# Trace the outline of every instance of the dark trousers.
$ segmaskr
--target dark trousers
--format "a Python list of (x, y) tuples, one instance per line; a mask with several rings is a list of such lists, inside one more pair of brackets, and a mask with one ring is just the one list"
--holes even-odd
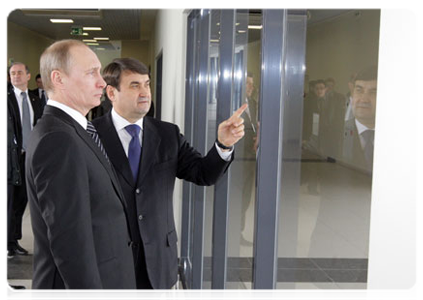
[(6, 240), (5, 245), (7, 245), (10, 241), (11, 232), (10, 227), (12, 225), (13, 213), (13, 196), (14, 186), (11, 184), (6, 184), (6, 208), (5, 212), (6, 216), (6, 225), (5, 223), (6, 235), (5, 233)]
[(27, 199), (26, 185), (25, 176), (25, 153), (20, 155), (19, 160), (20, 168), (22, 176), (21, 184), (20, 186), (8, 185), (8, 250), (16, 244), (18, 240), (22, 239), (22, 221), (28, 200)]
[(153, 289), (150, 282), (148, 275), (147, 270), (144, 251), (142, 243), (137, 243), (132, 247), (134, 257), (136, 281), (137, 289)]

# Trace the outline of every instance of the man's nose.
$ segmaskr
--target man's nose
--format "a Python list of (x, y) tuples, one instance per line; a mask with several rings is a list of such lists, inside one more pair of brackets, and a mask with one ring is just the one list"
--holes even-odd
[(149, 89), (144, 87), (141, 87), (139, 93), (140, 96), (148, 96), (149, 92)]
[(99, 76), (98, 85), (100, 87), (103, 89), (105, 88), (107, 84), (106, 83), (102, 77), (103, 76)]

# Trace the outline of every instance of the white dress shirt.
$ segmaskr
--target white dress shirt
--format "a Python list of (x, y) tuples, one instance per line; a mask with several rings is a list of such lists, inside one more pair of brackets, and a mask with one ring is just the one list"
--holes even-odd
[[(126, 131), (125, 126), (132, 124), (117, 113), (113, 108), (111, 112), (112, 120), (124, 150), (127, 157), (128, 155), (129, 144), (132, 138), (132, 136)], [(233, 150), (227, 152), (223, 152), (215, 143), (215, 146), (221, 158), (226, 161), (230, 161)], [(135, 123), (141, 128), (139, 136), (140, 143), (142, 148), (143, 123), (143, 117)]]
[(22, 119), (22, 113), (23, 115), (22, 109), (22, 105), (23, 99), (21, 95), (22, 91), (26, 93), (29, 109), (30, 115), (30, 120), (31, 130), (33, 129), (34, 119), (34, 114), (32, 105), (31, 100), (28, 93), (28, 89), (25, 91), (23, 91), (18, 88), (14, 86), (14, 90), (15, 96), (17, 100), (18, 105), (20, 114), (21, 124), (23, 124)]
[(57, 108), (63, 111), (69, 115), (73, 119), (86, 130), (87, 128), (87, 119), (81, 113), (74, 109), (69, 107), (68, 106), (56, 101), (49, 99), (46, 104)]
[(362, 133), (367, 130), (373, 130), (374, 132), (374, 129), (369, 128), (361, 123), (356, 119), (355, 118), (355, 122), (357, 129), (357, 131), (359, 135), (360, 141), (362, 148), (364, 148), (366, 143), (365, 139), (363, 138)]

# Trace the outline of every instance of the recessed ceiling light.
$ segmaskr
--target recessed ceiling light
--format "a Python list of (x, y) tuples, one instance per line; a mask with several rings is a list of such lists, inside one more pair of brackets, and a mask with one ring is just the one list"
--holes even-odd
[(49, 20), (53, 23), (72, 23), (75, 22), (71, 19), (51, 19)]
[(83, 36), (88, 36), (89, 34), (85, 32), (84, 31)]
[(108, 41), (110, 39), (107, 37), (94, 37), (95, 40), (104, 40)]
[(83, 42), (91, 42), (96, 43), (97, 41), (93, 39), (83, 39)]
[(88, 31), (92, 30), (93, 31), (99, 31), (103, 29), (100, 27), (83, 27), (83, 30)]
[(95, 49), (97, 50), (105, 50), (105, 48), (98, 47), (98, 48)]
[(99, 46), (99, 43), (86, 43), (86, 45), (93, 46)]
[(248, 25), (248, 29), (262, 29), (263, 26), (261, 25)]

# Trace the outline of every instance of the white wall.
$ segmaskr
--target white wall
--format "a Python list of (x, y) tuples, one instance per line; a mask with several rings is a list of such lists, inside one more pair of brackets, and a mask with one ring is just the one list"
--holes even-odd
[[(421, 252), (418, 248), (418, 242), (421, 238), (421, 193), (422, 189), (421, 178), (415, 180), (418, 173), (422, 174), (421, 156), (422, 136), (422, 103), (420, 93), (415, 88), (421, 84), (421, 70), (423, 61), (418, 59), (422, 52), (417, 47), (422, 41), (422, 23), (418, 21), (419, 15), (410, 10), (391, 10), (383, 9), (381, 15), (381, 25), (378, 82), (378, 96), (380, 100), (377, 105), (375, 145), (370, 233), (368, 289), (406, 289), (398, 291), (387, 291), (385, 299), (409, 299), (418, 289), (422, 292)], [(416, 219), (419, 206), (420, 214)]]
[[(185, 93), (185, 72), (186, 50), (186, 20), (187, 16), (182, 9), (164, 9), (158, 11), (155, 27), (155, 38), (154, 57), (158, 56), (161, 51), (163, 53), (162, 104), (161, 116), (163, 121), (167, 121), (178, 125), (183, 133), (184, 129)], [(182, 188), (182, 181), (177, 180), (174, 193), (174, 204), (176, 228), (180, 234), (181, 218)]]

